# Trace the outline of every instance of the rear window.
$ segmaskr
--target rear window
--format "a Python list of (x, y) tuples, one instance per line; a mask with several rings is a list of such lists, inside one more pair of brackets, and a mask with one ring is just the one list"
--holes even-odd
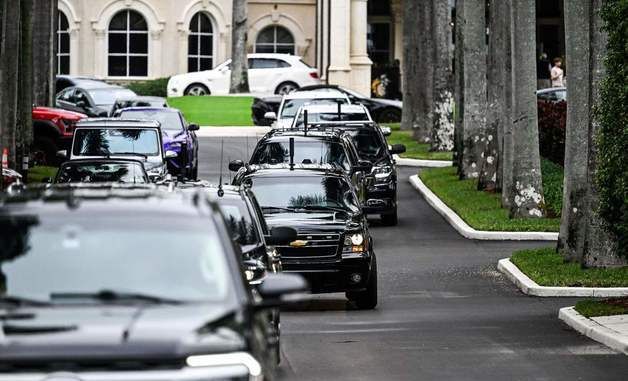
[(75, 136), (73, 146), (73, 155), (78, 156), (112, 156), (116, 155), (121, 156), (156, 156), (160, 154), (159, 140), (157, 130), (153, 129), (126, 128), (101, 128), (84, 128), (75, 130)]

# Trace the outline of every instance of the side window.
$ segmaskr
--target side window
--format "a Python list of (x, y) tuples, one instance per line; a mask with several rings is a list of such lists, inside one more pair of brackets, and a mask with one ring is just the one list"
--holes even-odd
[(258, 59), (252, 59), (252, 65), (250, 65), (250, 68), (259, 69), (272, 69), (290, 67), (288, 63), (282, 60), (276, 59), (256, 58)]
[(68, 89), (61, 93), (59, 99), (66, 102), (74, 103), (74, 98), (73, 96), (76, 90), (77, 89)]
[(287, 62), (282, 60), (276, 59), (274, 59), (276, 67), (279, 68), (284, 68), (291, 67), (291, 65)]
[(78, 104), (79, 102), (83, 102), (86, 104), (90, 103), (89, 102), (87, 97), (83, 91), (81, 90), (76, 90), (75, 94), (73, 98), (73, 103)]
[(248, 61), (248, 68), (251, 69), (256, 69), (260, 67), (256, 67), (260, 64), (258, 62), (259, 60), (257, 59), (249, 58)]

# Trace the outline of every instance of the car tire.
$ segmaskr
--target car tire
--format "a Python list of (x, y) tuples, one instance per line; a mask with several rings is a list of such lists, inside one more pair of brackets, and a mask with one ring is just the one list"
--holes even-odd
[(299, 88), (298, 84), (294, 83), (295, 82), (286, 81), (277, 86), (275, 90), (275, 94), (282, 95), (288, 94), (298, 89), (300, 89)]
[(381, 214), (381, 219), (382, 223), (386, 226), (395, 226), (398, 224), (398, 220), (397, 209), (395, 208), (394, 212), (386, 214)]
[(198, 180), (198, 163), (197, 161), (191, 171), (191, 180), (195, 181)]
[(380, 123), (397, 123), (401, 122), (401, 110), (400, 110), (393, 108), (386, 108), (379, 114), (377, 122)]
[(48, 136), (36, 136), (34, 138), (31, 152), (32, 164), (30, 165), (37, 165), (56, 166), (60, 164), (60, 160), (56, 156), (58, 148), (53, 138)]
[(376, 258), (377, 257), (373, 256), (373, 260), (372, 267), (367, 284), (365, 291), (353, 292), (347, 292), (347, 298), (355, 304), (359, 309), (366, 310), (374, 309), (377, 305), (378, 300), (377, 263)]
[(191, 96), (204, 96), (211, 95), (210, 90), (204, 85), (199, 83), (195, 83), (190, 85), (185, 89), (184, 94), (184, 95)]

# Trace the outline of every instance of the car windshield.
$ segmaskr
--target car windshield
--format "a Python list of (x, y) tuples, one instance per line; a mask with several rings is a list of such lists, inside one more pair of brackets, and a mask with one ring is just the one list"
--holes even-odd
[(55, 182), (58, 183), (96, 183), (105, 182), (128, 183), (148, 183), (148, 179), (141, 163), (70, 163), (61, 166)]
[[(347, 171), (350, 169), (350, 164), (345, 151), (343, 145), (339, 143), (321, 140), (307, 140), (295, 139), (294, 148), (294, 163), (301, 164), (333, 164), (342, 168)], [(255, 151), (250, 162), (252, 164), (277, 164), (290, 162), (290, 156), (289, 139), (278, 141), (272, 141), (264, 143)]]
[(346, 131), (351, 137), (356, 147), (361, 158), (372, 161), (383, 157), (387, 148), (385, 143), (375, 131), (371, 129), (365, 128), (364, 129), (348, 130)]
[(76, 130), (73, 145), (73, 155), (78, 156), (90, 156), (131, 155), (135, 154), (149, 156), (157, 156), (160, 154), (159, 139), (156, 129), (122, 128), (81, 128)]
[(293, 118), (301, 107), (305, 104), (313, 105), (322, 104), (336, 104), (339, 102), (343, 104), (348, 104), (347, 98), (343, 97), (339, 97), (335, 98), (315, 99), (286, 99), (283, 106), (280, 118)]
[(286, 209), (340, 209), (346, 211), (356, 212), (359, 208), (355, 195), (350, 184), (345, 180), (337, 177), (299, 176), (290, 175), (285, 177), (257, 177), (248, 179), (260, 205), (265, 212), (271, 212), (273, 208)]
[(199, 219), (172, 217), (164, 224), (163, 214), (139, 213), (135, 209), (109, 216), (101, 214), (95, 219), (93, 213), (61, 213), (56, 209), (36, 215), (0, 215), (0, 295), (44, 301), (54, 301), (53, 294), (95, 294), (106, 290), (145, 295), (177, 301), (223, 301), (232, 291), (224, 249), (214, 226)]
[(160, 110), (126, 110), (120, 113), (120, 118), (134, 119), (154, 120), (160, 122), (162, 130), (175, 131), (183, 131), (183, 121), (177, 112), (173, 112)]
[[(344, 121), (365, 122), (369, 122), (369, 119), (366, 113), (354, 113), (342, 112), (340, 115), (336, 112), (326, 112), (322, 113), (308, 112), (308, 123), (329, 122)], [(303, 112), (301, 112), (298, 117), (296, 122), (296, 126), (299, 127), (303, 126)]]
[(93, 100), (96, 105), (104, 106), (113, 105), (117, 99), (123, 98), (127, 98), (137, 96), (133, 91), (126, 89), (94, 89), (92, 90), (88, 90), (89, 95), (91, 96)]
[(241, 246), (258, 244), (260, 240), (256, 224), (255, 224), (252, 216), (244, 200), (240, 198), (239, 199), (221, 198), (218, 202), (225, 216), (225, 218), (235, 241)]

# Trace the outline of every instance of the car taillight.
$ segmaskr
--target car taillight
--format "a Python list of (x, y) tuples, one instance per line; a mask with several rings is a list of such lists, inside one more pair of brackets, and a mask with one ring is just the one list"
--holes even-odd
[(311, 72), (309, 73), (310, 77), (312, 77), (314, 79), (319, 79), (319, 77), (318, 72), (314, 71), (315, 72)]

